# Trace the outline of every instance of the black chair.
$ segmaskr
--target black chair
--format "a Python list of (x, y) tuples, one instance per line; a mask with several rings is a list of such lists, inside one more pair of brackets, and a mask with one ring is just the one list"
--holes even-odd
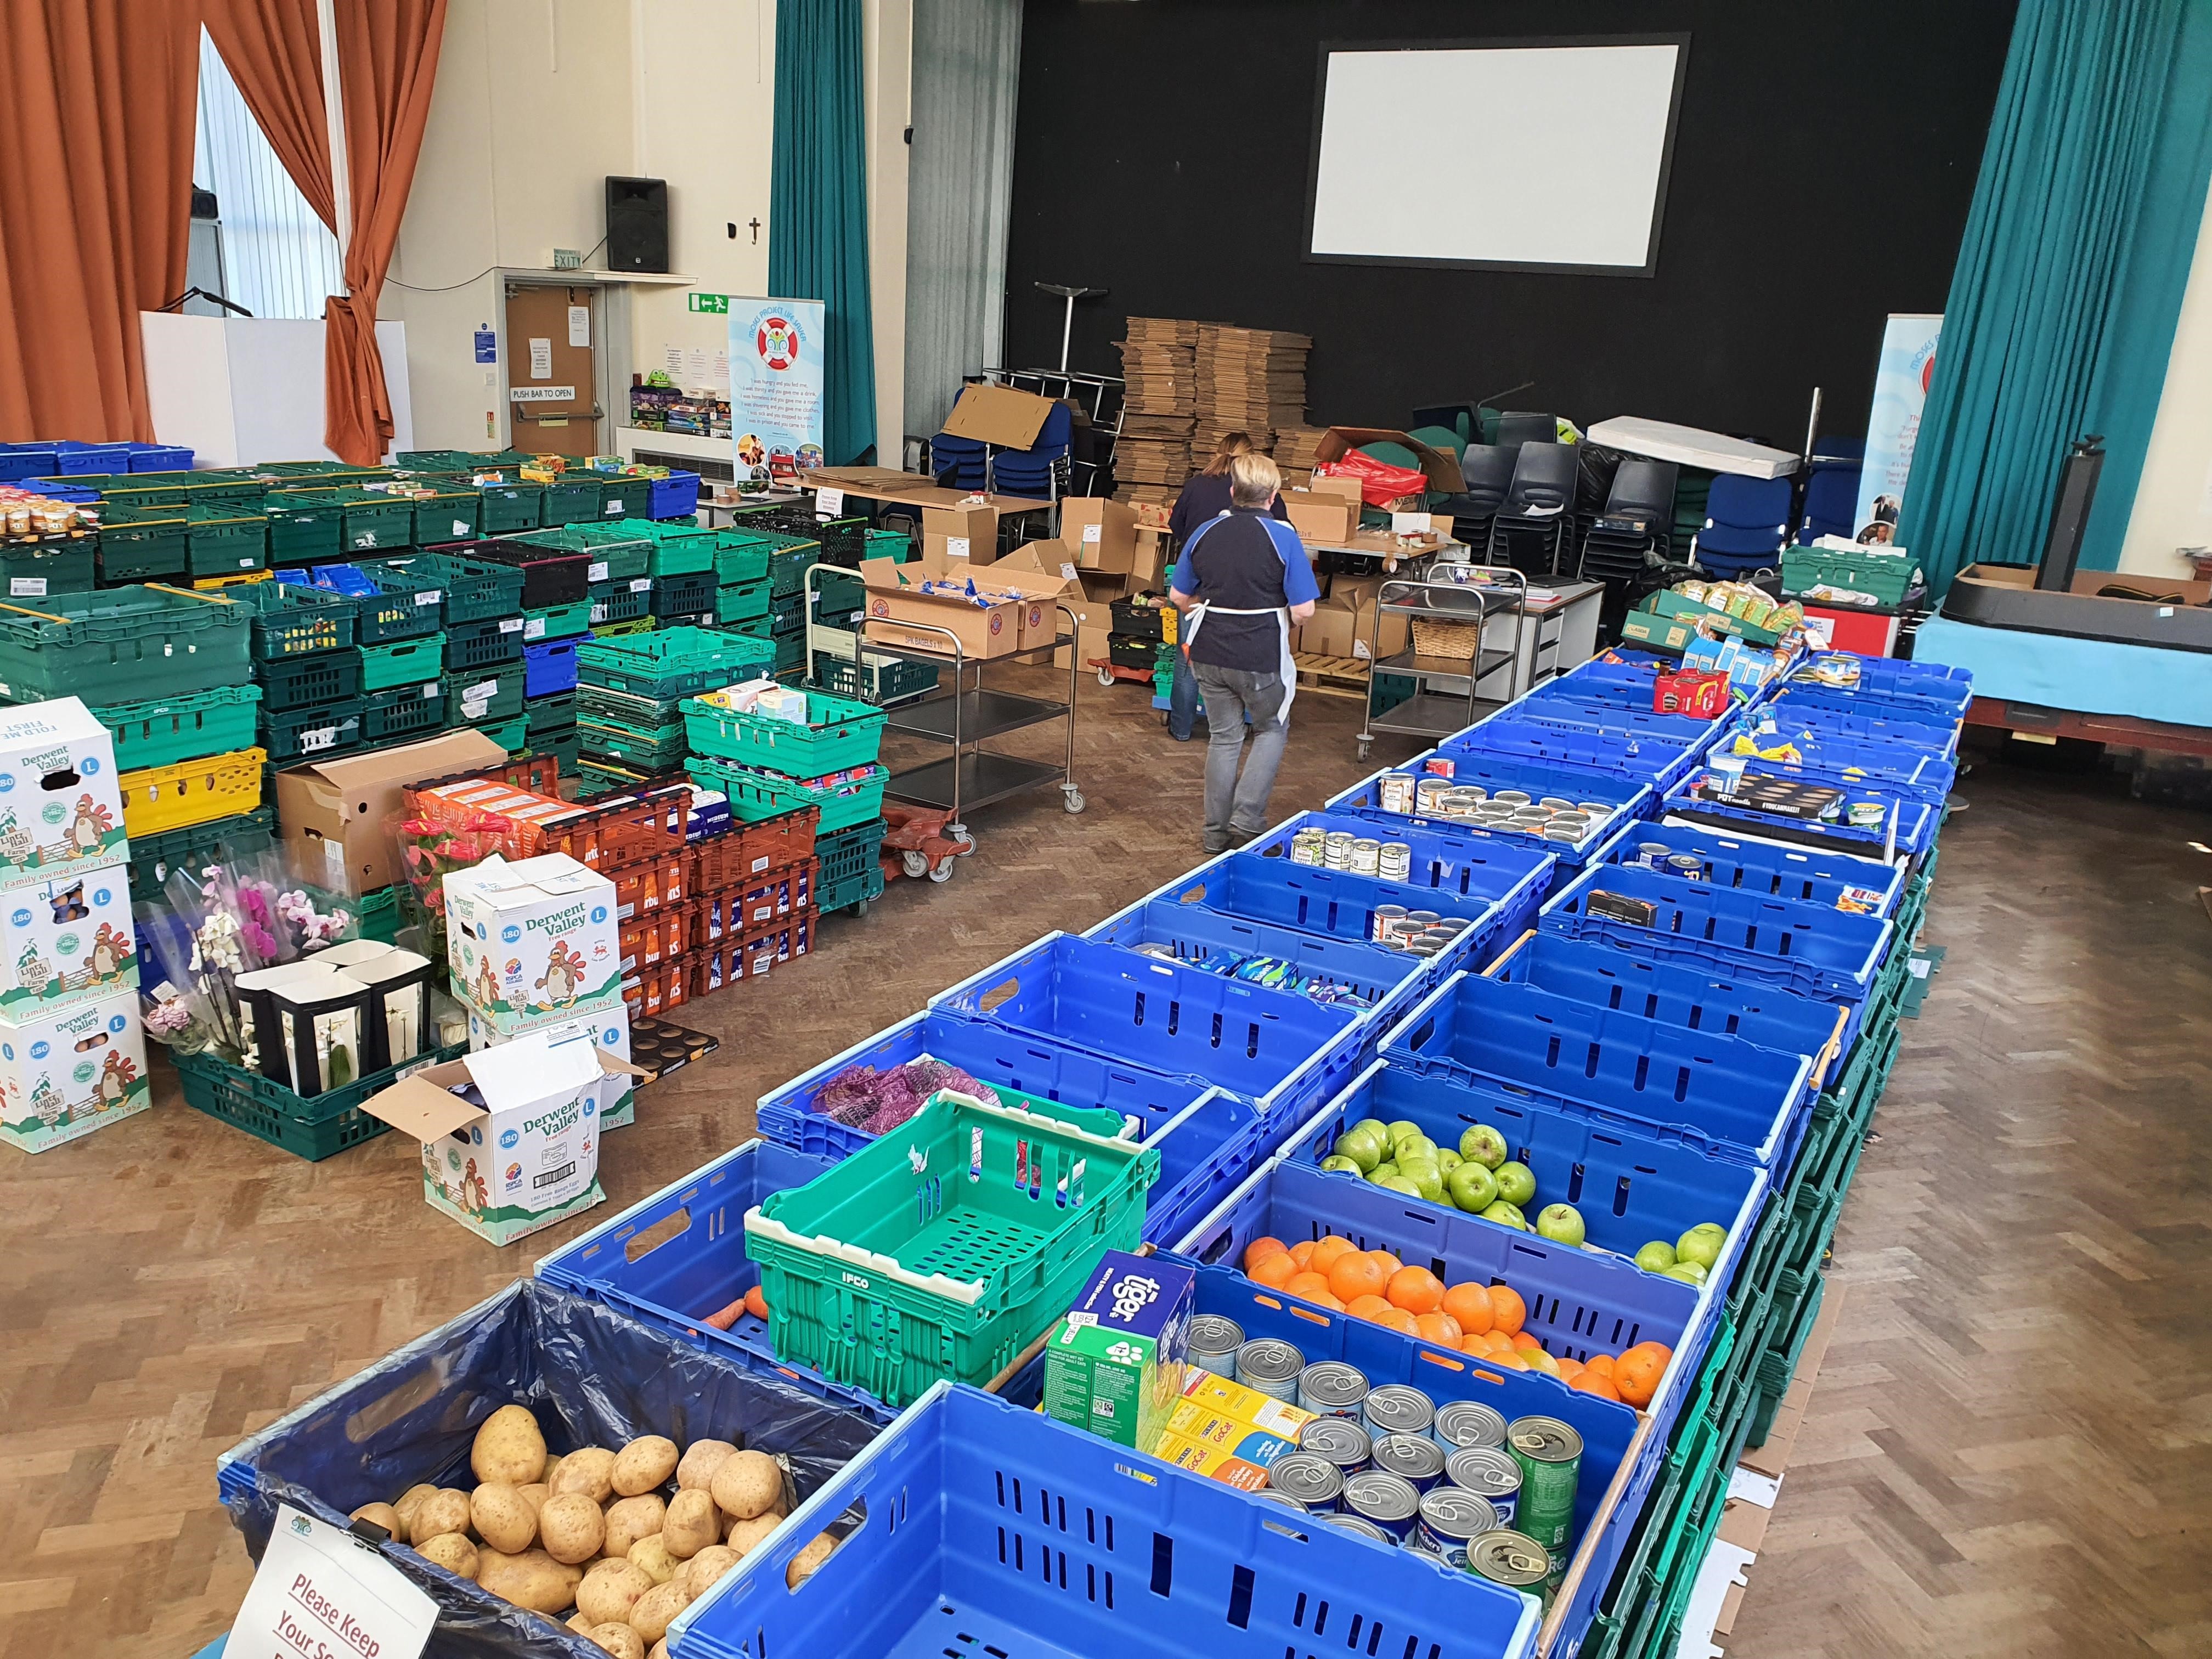
[(1516, 449), (1523, 443), (1555, 444), (1559, 441), (1556, 417), (1550, 414), (1510, 411), (1500, 416), (1496, 441), (1498, 447)]
[(1671, 550), (1671, 531), (1679, 468), (1674, 464), (1625, 457), (1618, 469), (1604, 508), (1585, 530), (1577, 572), (1582, 579), (1603, 582), (1607, 589), (1601, 608), (1601, 623), (1613, 626), (1642, 595), (1663, 583), (1661, 569)]
[(1527, 575), (1552, 577), (1559, 574), (1564, 551), (1572, 540), (1572, 511), (1578, 472), (1574, 447), (1531, 441), (1520, 446), (1506, 497), (1492, 522), (1486, 552), (1489, 562), (1497, 562), (1500, 556)]
[(1504, 503), (1512, 480), (1517, 452), (1498, 446), (1469, 445), (1462, 456), (1464, 492), (1436, 501), (1431, 511), (1452, 517), (1458, 538), (1471, 548), (1487, 546), (1491, 523)]

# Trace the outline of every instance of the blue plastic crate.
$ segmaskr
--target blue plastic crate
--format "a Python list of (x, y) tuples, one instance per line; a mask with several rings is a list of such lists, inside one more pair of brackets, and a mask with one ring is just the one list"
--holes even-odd
[[(1796, 762), (1746, 757), (1747, 764), (1773, 774), (1841, 779), (1867, 778), (1891, 787), (1915, 788), (1939, 797), (1948, 793), (1956, 781), (1956, 763), (1935, 752), (1934, 746), (1882, 738), (1861, 738), (1820, 730), (1780, 726), (1779, 722), (1774, 733), (1756, 735), (1754, 741), (1771, 749), (1786, 740), (1795, 744), (1802, 758)], [(1706, 752), (1717, 756), (1732, 752), (1734, 732), (1717, 741)]]
[(1386, 811), (1382, 806), (1380, 771), (1325, 803), (1326, 810), (1356, 815), (1388, 828), (1389, 838), (1407, 824), (1467, 836), (1486, 836), (1509, 845), (1547, 853), (1559, 861), (1555, 882), (1580, 866), (1628, 820), (1647, 817), (1656, 804), (1656, 792), (1646, 784), (1604, 774), (1503, 759), (1483, 761), (1469, 757), (1453, 757), (1431, 751), (1405, 765), (1386, 769), (1418, 779), (1440, 775), (1428, 768), (1431, 758), (1451, 767), (1455, 781), (1480, 786), (1494, 793), (1499, 789), (1523, 789), (1534, 797), (1556, 794), (1580, 801), (1603, 803), (1613, 808), (1612, 815), (1595, 821), (1584, 840), (1571, 845), (1509, 830), (1482, 828), (1442, 818)]
[(148, 472), (185, 472), (192, 470), (195, 452), (187, 447), (133, 443), (130, 446), (129, 471), (133, 473)]
[(1784, 690), (1765, 706), (1785, 734), (1803, 729), (1844, 736), (1863, 741), (1882, 741), (1914, 745), (1948, 759), (1955, 755), (1964, 722), (1954, 720), (1939, 723), (1890, 712), (1878, 712), (1878, 706), (1840, 708)]
[(1501, 714), (1482, 722), (1438, 747), (1437, 754), (1452, 757), (1537, 763), (1634, 781), (1652, 781), (1663, 789), (1696, 763), (1698, 752), (1694, 741), (1645, 732), (1632, 732), (1550, 723), (1526, 718), (1505, 718)]
[[(1893, 927), (1887, 920), (1692, 884), (1642, 869), (1603, 865), (1587, 871), (1542, 908), (1540, 924), (1544, 930), (1571, 937), (1600, 939), (1644, 959), (1710, 965), (1726, 976), (1753, 978), (1809, 994), (1855, 1003), (1864, 1000), (1886, 954)], [(1650, 904), (1655, 920), (1649, 927), (1590, 913), (1589, 896), (1600, 891)]]
[(1372, 1034), (1366, 1021), (1353, 1010), (1325, 1006), (1301, 995), (1255, 987), (1055, 932), (932, 999), (931, 1008), (1088, 1050), (1202, 1077), (1267, 1112), (1301, 1113), (1342, 1088)]
[(1510, 718), (1567, 727), (1592, 727), (1609, 732), (1652, 735), (1665, 740), (1693, 743), (1713, 730), (1722, 718), (1656, 712), (1648, 706), (1638, 708), (1579, 686), (1570, 678), (1546, 682), (1492, 718)]
[(577, 639), (569, 638), (524, 645), (523, 650), (526, 667), (525, 696), (532, 698), (573, 691), (578, 686)]
[(0, 443), (0, 482), (34, 479), (59, 473), (59, 459), (54, 443), (26, 442), (22, 443)]
[(1858, 913), (1886, 916), (1893, 915), (1907, 884), (1908, 871), (1901, 865), (1737, 836), (1696, 825), (1644, 823), (1629, 826), (1595, 858), (1594, 864), (1652, 867), (1682, 879), (1684, 876), (1667, 866), (1670, 857), (1692, 856), (1702, 861), (1699, 874), (1686, 878), (1714, 887), (1831, 908), (1844, 908), (1846, 898)]
[(666, 477), (651, 478), (647, 516), (656, 520), (682, 518), (696, 513), (701, 486), (701, 475), (692, 471), (672, 471)]
[(1862, 827), (1843, 820), (1830, 822), (1775, 816), (1743, 803), (1741, 797), (1704, 798), (1693, 792), (1706, 773), (1703, 768), (1693, 770), (1670, 790), (1662, 805), (1662, 814), (1717, 825), (1741, 824), (1750, 832), (1872, 858), (1907, 857), (1926, 850), (1940, 830), (1945, 805), (1942, 793), (1875, 781), (1858, 781), (1749, 759), (1742, 775), (1747, 783), (1765, 776), (1839, 788), (1847, 805), (1871, 801), (1881, 809), (1881, 823)]
[[(1865, 657), (1849, 653), (1818, 653), (1791, 671), (1783, 687), (1793, 694), (1808, 690), (1861, 701), (1862, 713), (1882, 712), (1866, 703), (1887, 704), (1897, 709), (1911, 708), (1949, 720), (1962, 718), (1973, 696), (1970, 670), (1902, 659)], [(1823, 657), (1856, 657), (1860, 676), (1856, 688), (1832, 687), (1810, 678)]]
[(125, 442), (89, 443), (64, 441), (54, 444), (58, 472), (63, 476), (111, 476), (130, 472), (130, 445)]
[(1398, 950), (1263, 923), (1168, 899), (1146, 899), (1086, 931), (1085, 938), (1170, 957), (1209, 972), (1232, 974), (1236, 965), (1255, 957), (1285, 963), (1322, 985), (1340, 988), (1361, 1000), (1368, 1013), (1387, 1009), (1406, 980), (1425, 963), (1423, 959)]
[[(766, 1659), (767, 1656), (835, 1655), (841, 1659), (935, 1659), (938, 1655), (1116, 1656), (1116, 1659), (1267, 1659), (1333, 1650), (1357, 1629), (1388, 1659), (1524, 1659), (1533, 1652), (1540, 1616), (1539, 1602), (1419, 1554), (1358, 1538), (968, 1388), (941, 1383), (669, 1627), (668, 1649), (681, 1659)], [(793, 1557), (825, 1531), (842, 1541), (795, 1591), (786, 1582)]]
[(1527, 926), (1548, 891), (1557, 861), (1549, 848), (1503, 840), (1439, 821), (1401, 820), (1380, 833), (1372, 819), (1357, 814), (1322, 810), (1298, 814), (1249, 842), (1242, 850), (1261, 858), (1290, 861), (1291, 846), (1299, 830), (1315, 829), (1402, 842), (1408, 848), (1410, 868), (1406, 885), (1465, 896), (1487, 897), (1498, 901), (1501, 927), (1510, 934)]

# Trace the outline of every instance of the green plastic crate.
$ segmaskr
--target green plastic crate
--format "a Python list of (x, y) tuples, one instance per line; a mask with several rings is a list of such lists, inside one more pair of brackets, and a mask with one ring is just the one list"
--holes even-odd
[(257, 661), (266, 662), (343, 648), (354, 644), (358, 610), (355, 599), (307, 585), (271, 580), (244, 585), (224, 592), (222, 597), (252, 612), (252, 653)]
[(940, 681), (939, 665), (860, 648), (854, 659), (836, 655), (817, 649), (813, 665), (815, 684), (837, 695), (884, 706), (934, 690)]
[(447, 487), (436, 489), (434, 494), (399, 496), (409, 503), (411, 520), (409, 542), (420, 548), (471, 539), (479, 533), (483, 507), (481, 490)]
[(543, 492), (542, 523), (547, 526), (599, 521), (602, 515), (603, 489), (597, 476), (586, 473), (567, 473), (556, 482), (538, 486)]
[(574, 693), (578, 716), (629, 728), (635, 732), (657, 733), (663, 726), (679, 732), (683, 728), (682, 698), (656, 698), (617, 690), (580, 681)]
[(373, 693), (437, 682), (443, 673), (445, 637), (442, 632), (417, 639), (399, 641), (383, 645), (362, 647), (361, 689), (363, 692)]
[(562, 778), (575, 776), (582, 761), (580, 738), (577, 728), (572, 726), (565, 729), (532, 732), (527, 734), (525, 754), (552, 757), (556, 761)]
[(589, 583), (618, 582), (647, 574), (653, 544), (624, 524), (577, 523), (524, 533), (509, 538), (532, 545), (586, 555), (591, 562), (586, 573)]
[(167, 902), (165, 884), (171, 871), (189, 870), (210, 859), (228, 857), (243, 858), (269, 849), (275, 842), (276, 819), (274, 805), (264, 805), (245, 813), (181, 829), (131, 838), (130, 844), (131, 893), (134, 902)]
[(544, 486), (520, 481), (480, 486), (480, 532), (486, 536), (501, 536), (534, 529), (549, 521), (544, 515)]
[(816, 909), (824, 915), (847, 910), (856, 915), (865, 915), (867, 905), (884, 893), (887, 882), (880, 863), (872, 863), (867, 869), (835, 884), (818, 878), (814, 891)]
[(714, 567), (719, 584), (741, 585), (767, 579), (773, 544), (763, 535), (738, 528), (725, 528), (714, 532), (717, 538)]
[(864, 532), (864, 560), (888, 556), (896, 562), (907, 562), (912, 552), (912, 538), (905, 531), (872, 529)]
[(269, 523), (265, 513), (245, 511), (241, 507), (218, 504), (192, 505), (186, 509), (186, 574), (196, 579), (267, 568)]
[(316, 486), (329, 488), (389, 482), (395, 475), (395, 469), (380, 466), (361, 466), (331, 459), (259, 463), (246, 471), (264, 483), (284, 489)]
[(889, 773), (878, 764), (863, 776), (824, 787), (775, 774), (744, 769), (708, 757), (694, 757), (688, 766), (691, 777), (703, 787), (725, 793), (734, 817), (750, 823), (806, 805), (822, 809), (817, 833), (827, 833), (865, 823), (879, 816)]
[(1893, 607), (1901, 603), (1920, 572), (1911, 553), (1882, 555), (1863, 549), (1852, 551), (1795, 545), (1784, 548), (1781, 558), (1782, 591), (1790, 596), (1803, 595), (1814, 586), (1824, 586), (1869, 595), (1875, 605)]
[(518, 714), (503, 720), (476, 724), (475, 728), (507, 751), (510, 756), (521, 752), (527, 745), (527, 724), (526, 716)]
[(580, 636), (590, 630), (592, 605), (589, 598), (561, 605), (544, 607), (526, 611), (523, 635), (525, 644)]
[(92, 714), (111, 732), (118, 771), (133, 771), (232, 751), (254, 744), (261, 689), (249, 686), (216, 688), (171, 698), (92, 708)]
[(593, 631), (595, 637), (602, 639), (629, 637), (655, 632), (660, 628), (659, 620), (647, 614), (630, 618), (596, 624)]
[(715, 612), (718, 592), (712, 572), (696, 572), (685, 574), (653, 577), (652, 613), (665, 620)]
[(252, 613), (242, 607), (180, 589), (133, 586), (50, 598), (32, 614), (28, 607), (0, 611), (0, 699), (24, 703), (71, 695), (98, 706), (138, 702), (246, 683)]
[(720, 708), (697, 699), (687, 699), (681, 706), (692, 751), (799, 778), (811, 778), (874, 762), (879, 755), (886, 716), (879, 707), (819, 691), (806, 691), (807, 724)]
[(799, 592), (805, 585), (805, 572), (820, 560), (820, 543), (775, 532), (758, 532), (769, 541), (771, 549), (767, 568), (773, 595), (781, 596)]
[(578, 716), (577, 696), (574, 690), (527, 699), (525, 707), (529, 732), (533, 738), (544, 732), (566, 730), (574, 727)]
[(1764, 1444), (1780, 1403), (1784, 1396), (1825, 1296), (1826, 1277), (1817, 1275), (1810, 1284), (1780, 1352), (1771, 1352), (1761, 1362), (1759, 1392), (1744, 1443), (1753, 1448)]
[(379, 583), (380, 592), (357, 599), (356, 638), (360, 644), (368, 646), (427, 636), (439, 632), (443, 620), (442, 592), (410, 586), (396, 589), (385, 588)]
[(279, 566), (307, 564), (338, 559), (344, 552), (343, 503), (323, 495), (294, 490), (276, 490), (267, 496), (270, 563)]
[(478, 469), (513, 468), (529, 463), (534, 457), (520, 451), (474, 452), (444, 449), (397, 453), (392, 464), (402, 471), (412, 472), (465, 474)]
[(651, 478), (637, 474), (599, 474), (599, 518), (602, 523), (635, 519), (650, 522)]
[(348, 555), (404, 548), (413, 544), (414, 511), (411, 501), (384, 491), (347, 486), (331, 489), (280, 492), (293, 497), (295, 505), (309, 507), (335, 507), (339, 514), (339, 546)]
[(881, 842), (888, 827), (880, 818), (828, 835), (817, 834), (814, 855), (818, 861), (814, 889), (816, 908), (823, 913), (850, 908), (858, 912), (884, 890), (885, 880), (880, 860)]
[(650, 615), (653, 593), (653, 580), (642, 575), (616, 581), (593, 585), (589, 591), (591, 624), (595, 631), (606, 623), (632, 621)]
[(184, 576), (187, 572), (186, 528), (181, 507), (177, 507), (173, 517), (149, 514), (118, 522), (104, 511), (98, 538), (98, 563), (100, 581), (110, 586)]
[(746, 636), (718, 629), (678, 626), (612, 641), (597, 638), (578, 647), (579, 682), (653, 698), (690, 696), (760, 675), (773, 659), (773, 650)]
[[(362, 1103), (397, 1080), (405, 1066), (391, 1067), (306, 1100), (270, 1079), (230, 1064), (210, 1053), (191, 1054), (173, 1053), (186, 1104), (303, 1158), (317, 1162), (386, 1133), (390, 1126), (361, 1110)], [(466, 1053), (465, 1043), (437, 1051), (434, 1058), (442, 1063)]]
[(476, 725), (500, 721), (524, 714), (526, 665), (516, 663), (493, 669), (448, 674), (444, 681), (450, 716), (456, 723)]
[(623, 728), (580, 718), (576, 728), (581, 750), (597, 759), (617, 762), (651, 776), (683, 768), (688, 753), (681, 730), (672, 738), (656, 740)]
[(362, 741), (373, 744), (403, 743), (433, 735), (446, 726), (448, 699), (445, 684), (434, 679), (422, 684), (410, 684), (368, 693), (361, 699)]
[(35, 607), (42, 600), (66, 593), (88, 592), (94, 587), (96, 575), (98, 538), (91, 533), (77, 533), (47, 542), (0, 546), (0, 597), (11, 603)]
[(720, 532), (679, 522), (662, 523), (642, 518), (633, 518), (610, 527), (617, 531), (641, 535), (651, 544), (647, 573), (656, 577), (714, 571), (720, 539)]
[(388, 945), (394, 944), (403, 921), (402, 906), (397, 885), (376, 889), (360, 896), (352, 905), (362, 937)]
[(359, 649), (349, 648), (256, 665), (256, 678), (263, 692), (261, 712), (265, 714), (315, 707), (356, 696), (361, 690), (362, 657)]
[(524, 578), (520, 570), (453, 554), (417, 552), (387, 559), (357, 562), (356, 567), (384, 593), (410, 596), (417, 605), (439, 606), (441, 626), (517, 615)]
[(445, 630), (447, 672), (460, 673), (495, 668), (511, 663), (520, 665), (524, 659), (523, 618), (518, 614), (449, 625)]
[(714, 610), (719, 622), (726, 626), (769, 618), (771, 602), (769, 580), (764, 577), (743, 584), (722, 584), (715, 591)]
[[(943, 1377), (983, 1384), (1060, 1317), (1107, 1249), (1134, 1249), (1141, 1239), (1147, 1189), (1158, 1176), (1158, 1154), (1120, 1139), (1117, 1113), (1069, 1108), (1054, 1115), (938, 1094), (907, 1122), (802, 1186), (769, 1195), (744, 1219), (746, 1254), (760, 1267), (775, 1353), (902, 1408)], [(852, 1271), (854, 1259), (895, 1262), (905, 1273)]]
[(365, 742), (362, 702), (350, 696), (334, 702), (271, 713), (264, 710), (259, 718), (260, 743), (270, 764), (280, 767), (290, 762), (351, 752)]

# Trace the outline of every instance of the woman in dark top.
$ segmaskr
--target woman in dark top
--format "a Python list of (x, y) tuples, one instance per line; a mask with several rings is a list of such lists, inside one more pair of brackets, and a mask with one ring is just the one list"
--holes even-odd
[[(1231, 509), (1230, 465), (1236, 456), (1255, 451), (1249, 435), (1240, 431), (1224, 434), (1211, 460), (1184, 485), (1171, 511), (1170, 527), (1171, 552), (1178, 557), (1183, 544), (1200, 525)], [(1199, 688), (1183, 653), (1177, 652), (1175, 657), (1168, 725), (1170, 736), (1179, 743), (1191, 740), (1200, 702)], [(1287, 522), (1287, 511), (1279, 494), (1267, 509), (1273, 518)]]

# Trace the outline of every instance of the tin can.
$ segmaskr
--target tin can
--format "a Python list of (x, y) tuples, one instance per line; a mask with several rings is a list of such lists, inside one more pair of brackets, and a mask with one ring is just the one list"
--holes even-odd
[(1424, 759), (1421, 763), (1425, 773), (1447, 779), (1455, 775), (1456, 762), (1449, 756), (1432, 754)]
[(1459, 1447), (1446, 1456), (1446, 1478), (1449, 1484), (1481, 1497), (1491, 1504), (1501, 1526), (1514, 1526), (1517, 1517), (1522, 1478), (1519, 1462), (1502, 1446), (1503, 1425), (1499, 1444), (1470, 1444)]
[(1475, 1401), (1453, 1401), (1437, 1407), (1431, 1432), (1438, 1443), (1449, 1451), (1469, 1446), (1502, 1447), (1506, 1430), (1506, 1421), (1496, 1410)]
[(1232, 1320), (1215, 1314), (1192, 1315), (1187, 1325), (1187, 1352), (1189, 1362), (1219, 1376), (1233, 1369), (1235, 1354), (1246, 1340), (1244, 1331)]
[(1535, 830), (1540, 838), (1567, 845), (1578, 844), (1586, 832), (1575, 828), (1560, 824), (1555, 821)]
[(1633, 862), (1641, 866), (1656, 870), (1663, 867), (1667, 860), (1673, 855), (1672, 849), (1666, 842), (1645, 842), (1638, 844)]
[(1259, 1500), (1296, 1513), (1303, 1516), (1310, 1515), (1313, 1512), (1296, 1498), (1271, 1486), (1250, 1492), (1249, 1495)]
[(1399, 1542), (1404, 1540), (1412, 1531), (1419, 1514), (1419, 1495), (1413, 1486), (1397, 1476), (1370, 1468), (1344, 1480), (1339, 1506), (1345, 1512), (1370, 1522)]
[(1401, 773), (1389, 773), (1382, 777), (1380, 787), (1380, 804), (1383, 811), (1403, 814), (1412, 814), (1416, 799), (1415, 781), (1412, 776)]
[(1326, 1417), (1357, 1420), (1369, 1390), (1366, 1376), (1356, 1368), (1340, 1361), (1321, 1361), (1305, 1366), (1297, 1379), (1297, 1404), (1303, 1409)]
[(1350, 831), (1330, 831), (1326, 834), (1324, 851), (1324, 865), (1328, 869), (1348, 870), (1352, 843), (1355, 838)]
[(1439, 806), (1443, 815), (1452, 818), (1470, 821), (1482, 810), (1486, 803), (1480, 792), (1462, 787), (1450, 790), (1440, 799)]
[(1426, 909), (1408, 910), (1407, 919), (1409, 927), (1416, 931), (1426, 931), (1437, 926), (1441, 920), (1440, 913)]
[(1499, 1528), (1471, 1540), (1467, 1547), (1467, 1565), (1471, 1575), (1536, 1596), (1548, 1611), (1553, 1592), (1548, 1552), (1534, 1540), (1515, 1529)]
[(1358, 1472), (1370, 1463), (1372, 1442), (1365, 1429), (1351, 1418), (1323, 1415), (1305, 1425), (1300, 1435), (1297, 1449), (1325, 1458), (1346, 1475)]
[(1442, 778), (1425, 778), (1419, 781), (1416, 787), (1417, 811), (1425, 814), (1436, 814), (1440, 809), (1441, 804), (1451, 788), (1449, 781)]
[(1566, 798), (1553, 795), (1541, 798), (1535, 804), (1550, 811), (1555, 812), (1572, 810), (1574, 803)]
[(1705, 865), (1703, 858), (1689, 854), (1670, 854), (1664, 865), (1665, 872), (1692, 880), (1703, 880), (1705, 872)]
[(1414, 1537), (1414, 1547), (1461, 1571), (1468, 1570), (1468, 1547), (1474, 1539), (1498, 1529), (1492, 1506), (1480, 1496), (1446, 1486), (1423, 1494)]
[(1426, 1492), (1443, 1479), (1445, 1455), (1442, 1448), (1426, 1435), (1401, 1434), (1384, 1436), (1374, 1440), (1371, 1458), (1374, 1467), (1407, 1480), (1419, 1492)]
[(1453, 937), (1467, 930), (1471, 924), (1466, 918), (1444, 916), (1440, 918), (1430, 931)]
[(1494, 800), (1516, 808), (1527, 806), (1531, 804), (1533, 798), (1525, 791), (1510, 789), (1495, 792), (1490, 798)]
[(1303, 1355), (1296, 1346), (1277, 1339), (1262, 1338), (1248, 1340), (1235, 1352), (1236, 1382), (1288, 1404), (1297, 1404), (1297, 1379), (1306, 1364)]
[(1421, 1435), (1428, 1433), (1434, 1418), (1434, 1407), (1428, 1395), (1419, 1389), (1403, 1384), (1386, 1384), (1370, 1389), (1362, 1407), (1362, 1419), (1370, 1433), (1378, 1437), (1395, 1434)]
[(1317, 828), (1308, 828), (1294, 832), (1291, 850), (1291, 862), (1300, 865), (1318, 867), (1325, 861), (1326, 832)]
[(1407, 913), (1404, 907), (1389, 904), (1376, 905), (1371, 914), (1370, 935), (1375, 943), (1389, 945), (1395, 945), (1408, 931), (1407, 921)]
[(1334, 1510), (1345, 1486), (1345, 1477), (1336, 1464), (1316, 1454), (1298, 1450), (1279, 1455), (1268, 1468), (1268, 1489), (1285, 1496), (1310, 1511)]
[(1590, 814), (1595, 817), (1601, 818), (1610, 817), (1614, 810), (1608, 803), (1595, 801), (1583, 801), (1576, 803), (1577, 810)]
[(1425, 934), (1407, 938), (1402, 938), (1395, 942), (1395, 946), (1409, 954), (1425, 958), (1439, 955), (1444, 947), (1444, 942)]
[(1412, 849), (1408, 843), (1393, 842), (1382, 843), (1379, 849), (1378, 872), (1382, 880), (1403, 883), (1411, 877)]
[(1361, 1516), (1340, 1513), (1327, 1517), (1327, 1523), (1336, 1528), (1379, 1543), (1396, 1547), (1400, 1541), (1396, 1537)]
[(1850, 823), (1854, 827), (1867, 828), (1880, 828), (1887, 817), (1885, 807), (1880, 800), (1852, 801), (1848, 809)]
[(1555, 1573), (1564, 1571), (1574, 1510), (1583, 1443), (1578, 1433), (1565, 1422), (1552, 1417), (1528, 1416), (1509, 1424), (1506, 1447), (1521, 1468), (1522, 1487), (1515, 1528), (1536, 1540), (1553, 1554)]
[(1378, 873), (1380, 842), (1375, 839), (1364, 837), (1353, 840), (1350, 850), (1349, 866), (1352, 873), (1372, 877)]

